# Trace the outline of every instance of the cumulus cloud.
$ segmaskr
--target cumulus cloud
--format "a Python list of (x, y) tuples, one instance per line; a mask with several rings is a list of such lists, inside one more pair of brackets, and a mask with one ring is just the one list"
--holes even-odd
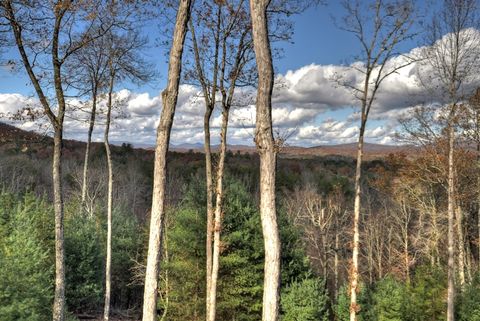
[[(362, 63), (357, 62), (350, 65), (325, 65), (311, 64), (276, 76), (272, 100), (273, 106), (272, 117), (276, 131), (291, 133), (288, 144), (308, 146), (323, 144), (348, 143), (355, 142), (359, 131), (359, 101), (352, 90), (341, 84), (347, 84), (352, 87), (361, 87), (363, 82)], [(368, 141), (386, 144), (392, 143), (398, 119), (409, 113), (415, 106), (424, 102), (432, 97), (432, 92), (427, 90), (422, 84), (421, 74), (429, 74), (428, 64), (412, 63), (394, 73), (385, 79), (373, 105), (367, 130), (365, 134)], [(139, 93), (124, 89), (115, 93), (115, 107), (113, 125), (111, 131), (111, 140), (115, 142), (130, 142), (136, 144), (151, 145), (155, 143), (156, 131), (162, 107), (161, 94)], [(201, 90), (197, 87), (190, 85), (181, 85), (172, 132), (172, 144), (203, 143), (203, 116), (205, 108)], [(255, 90), (251, 88), (238, 88), (233, 107), (230, 113), (229, 132), (229, 144), (252, 144), (255, 125)], [(70, 99), (68, 116), (66, 120), (66, 137), (84, 140), (87, 132), (89, 115), (89, 103)], [(10, 115), (29, 106), (39, 106), (37, 99), (14, 93), (0, 94), (0, 114)], [(213, 143), (218, 143), (219, 129), (221, 125), (221, 115), (218, 107), (212, 117), (211, 125), (212, 139)], [(94, 136), (94, 140), (101, 140), (104, 120), (101, 114), (105, 107), (105, 101), (100, 101), (99, 106), (100, 113)], [(389, 61), (386, 68), (405, 64), (407, 58), (400, 56)], [(26, 129), (35, 129), (36, 123), (31, 121), (17, 124)], [(472, 87), (479, 84), (475, 76), (465, 85)], [(425, 48), (416, 48), (409, 53), (410, 57), (417, 55)]]

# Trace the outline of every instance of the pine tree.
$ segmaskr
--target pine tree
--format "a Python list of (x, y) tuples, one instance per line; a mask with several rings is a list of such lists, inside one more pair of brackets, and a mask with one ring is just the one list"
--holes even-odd
[[(2, 208), (2, 215), (0, 239), (0, 320), (5, 321), (39, 321), (51, 319), (51, 313), (53, 286), (52, 282), (53, 276), (53, 253), (51, 253), (51, 246), (47, 246), (48, 238), (42, 234), (42, 228), (50, 223), (44, 219), (52, 211), (45, 203), (36, 199), (31, 195), (26, 195), (22, 200), (14, 200), (13, 196), (3, 193), (0, 197), (0, 202), (7, 206)], [(53, 228), (49, 231), (53, 234)]]
[(328, 304), (328, 295), (325, 289), (325, 282), (312, 277), (313, 278), (307, 278), (301, 281), (295, 281), (288, 286), (283, 292), (281, 296), (282, 317), (281, 318), (282, 321), (329, 321)]

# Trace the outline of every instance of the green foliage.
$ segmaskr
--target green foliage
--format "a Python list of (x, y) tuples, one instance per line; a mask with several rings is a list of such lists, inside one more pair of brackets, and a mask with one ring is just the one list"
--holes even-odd
[[(112, 275), (111, 302), (112, 306), (117, 307), (130, 307), (140, 303), (143, 295), (143, 287), (132, 283), (134, 276), (134, 265), (136, 261), (139, 261), (142, 255), (142, 248), (146, 238), (141, 228), (137, 219), (126, 210), (114, 210), (112, 220), (112, 262), (111, 271)], [(104, 223), (102, 240), (106, 240), (106, 225)], [(105, 257), (107, 250), (103, 250), (102, 256)]]
[[(103, 300), (105, 272), (106, 242), (106, 215), (101, 209), (93, 217), (85, 216), (79, 208), (77, 203), (71, 203), (66, 206), (65, 235), (66, 267), (67, 286), (66, 291), (67, 303), (70, 309), (76, 312), (80, 311), (99, 310), (103, 307)], [(112, 262), (111, 271), (112, 275), (111, 304), (115, 307), (127, 307), (137, 304), (141, 295), (141, 286), (132, 284), (134, 263), (142, 254), (142, 249), (144, 241), (142, 230), (136, 218), (125, 210), (119, 208), (113, 210), (112, 221)]]
[(5, 321), (16, 320), (35, 321), (48, 320), (51, 316), (51, 309), (53, 293), (52, 281), (53, 275), (53, 265), (51, 248), (47, 247), (43, 236), (41, 226), (51, 226), (51, 222), (44, 220), (52, 209), (43, 202), (28, 194), (22, 199), (16, 199), (11, 195), (3, 193), (0, 196), (0, 203), (6, 206), (1, 209), (0, 258), (0, 320)]
[(459, 295), (457, 305), (457, 321), (480, 321), (480, 274), (477, 274), (472, 283), (466, 286), (464, 292)]
[(66, 285), (66, 292), (67, 304), (71, 310), (76, 311), (94, 310), (99, 306), (102, 301), (103, 294), (104, 252), (101, 238), (100, 225), (92, 218), (84, 216), (80, 211), (75, 211), (75, 206), (72, 209), (68, 208), (65, 223)]
[[(360, 306), (360, 310), (358, 314), (358, 321), (369, 321), (373, 320), (372, 311), (373, 306), (372, 297), (372, 291), (362, 283), (359, 285), (360, 291), (357, 296), (357, 302)], [(335, 320), (342, 321), (348, 321), (350, 318), (350, 297), (348, 284), (344, 284), (339, 290), (336, 304), (333, 307), (335, 315)]]
[[(359, 321), (436, 321), (445, 320), (446, 312), (446, 278), (443, 272), (436, 268), (430, 266), (418, 267), (411, 286), (405, 286), (400, 282), (390, 277), (379, 280), (372, 289), (361, 285), (361, 290), (358, 296), (358, 301), (361, 308), (358, 317)], [(336, 304), (334, 308), (337, 321), (349, 321), (349, 308), (350, 300), (347, 286), (345, 285), (340, 289)], [(471, 301), (472, 304), (479, 301)], [(465, 320), (475, 320), (466, 318)]]
[(446, 300), (447, 296), (446, 291), (446, 282), (447, 278), (444, 272), (436, 267), (428, 266), (421, 266), (416, 268), (413, 284), (407, 292), (407, 303), (404, 320), (407, 321), (440, 321), (446, 319)]
[(349, 313), (350, 297), (348, 293), (348, 287), (346, 284), (339, 288), (338, 295), (336, 302), (334, 306), (335, 320), (341, 321), (345, 321), (349, 320)]
[(281, 321), (325, 321), (329, 320), (328, 315), (328, 295), (325, 290), (325, 283), (315, 278), (307, 278), (301, 281), (294, 281), (284, 290), (281, 296), (282, 316)]
[(401, 321), (403, 320), (406, 291), (405, 287), (398, 281), (391, 277), (387, 277), (377, 282), (374, 293), (372, 295), (374, 307), (373, 310), (375, 321)]
[(226, 184), (226, 196), (224, 204), (225, 214), (222, 235), (223, 250), (220, 259), (220, 270), (218, 292), (218, 314), (220, 319), (228, 319), (228, 316), (235, 315), (236, 320), (258, 320), (261, 315), (261, 304), (263, 276), (263, 240), (260, 228), (260, 220), (256, 209), (251, 201), (251, 197), (241, 182), (236, 180), (228, 180)]
[(203, 215), (200, 215), (199, 211), (190, 207), (187, 207), (170, 214), (175, 214), (175, 223), (172, 227), (167, 229), (167, 239), (163, 244), (169, 255), (164, 259), (162, 269), (162, 288), (168, 291), (168, 303), (165, 299), (160, 301), (161, 310), (167, 309), (168, 313), (167, 320), (194, 320), (204, 315), (205, 285), (205, 271), (204, 267), (205, 257), (205, 220)]
[[(236, 321), (252, 321), (261, 319), (263, 285), (263, 241), (260, 217), (251, 195), (240, 180), (227, 179), (225, 184), (224, 217), (222, 235), (219, 278), (217, 292), (217, 315), (219, 320), (231, 320), (233, 315)], [(205, 280), (205, 237), (206, 221), (205, 196), (203, 182), (194, 178), (188, 187), (182, 206), (173, 213), (169, 213), (171, 224), (167, 233), (167, 243), (169, 255), (169, 262), (164, 264), (163, 271), (168, 270), (169, 282), (169, 305), (166, 307), (166, 300), (162, 300), (161, 309), (168, 309), (167, 320), (190, 320), (203, 317), (204, 312)], [(282, 282), (289, 285), (295, 277), (303, 279), (309, 272), (308, 262), (299, 242), (298, 233), (288, 221), (285, 215), (279, 211), (282, 242)], [(163, 280), (163, 287), (167, 286)], [(165, 274), (161, 277), (165, 280)]]

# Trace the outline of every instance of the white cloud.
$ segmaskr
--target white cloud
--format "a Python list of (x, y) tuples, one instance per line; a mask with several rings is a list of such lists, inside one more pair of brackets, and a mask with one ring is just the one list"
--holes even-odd
[[(354, 96), (352, 91), (339, 84), (339, 79), (353, 86), (361, 87), (363, 80), (362, 63), (355, 63), (350, 66), (340, 65), (320, 65), (312, 64), (276, 76), (272, 101), (273, 105), (272, 116), (274, 127), (280, 131), (293, 133), (288, 144), (310, 146), (320, 144), (347, 143), (356, 141), (359, 130), (358, 100)], [(367, 140), (380, 143), (393, 143), (397, 119), (409, 113), (413, 107), (423, 102), (433, 94), (421, 85), (420, 73), (428, 74), (428, 66), (413, 63), (393, 74), (384, 81), (372, 108), (366, 134)], [(121, 112), (116, 108), (111, 133), (111, 141), (125, 141), (138, 144), (154, 144), (162, 105), (161, 94), (139, 93), (124, 89), (116, 93), (116, 106), (123, 108)], [(203, 142), (203, 116), (205, 109), (202, 93), (196, 86), (181, 84), (172, 132), (172, 144)], [(229, 132), (229, 144), (253, 144), (255, 123), (254, 90), (250, 88), (238, 88), (234, 106), (230, 112)], [(84, 110), (70, 110), (66, 123), (66, 138), (85, 139), (88, 126), (89, 113)], [(12, 114), (27, 106), (38, 106), (37, 100), (14, 93), (0, 94), (0, 113)], [(218, 143), (218, 135), (221, 122), (221, 115), (218, 107), (211, 118), (212, 143)], [(103, 117), (99, 116), (94, 140), (101, 140), (103, 135)], [(405, 57), (397, 57), (388, 62), (389, 66), (403, 64)], [(32, 130), (36, 125), (31, 122), (23, 122), (20, 127)], [(88, 107), (83, 102), (70, 100), (68, 105)], [(424, 48), (415, 48), (409, 53), (416, 56)], [(477, 79), (473, 77), (466, 87), (477, 85)], [(105, 102), (99, 102), (101, 111), (105, 106)]]

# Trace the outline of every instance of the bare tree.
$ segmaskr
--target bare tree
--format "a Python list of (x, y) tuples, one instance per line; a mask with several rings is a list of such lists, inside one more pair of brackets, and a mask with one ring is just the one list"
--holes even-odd
[(191, 0), (180, 0), (178, 9), (170, 54), (167, 87), (162, 93), (162, 105), (163, 107), (157, 132), (157, 139), (155, 152), (154, 171), (154, 181), (151, 213), (149, 243), (148, 248), (143, 307), (143, 321), (156, 321), (156, 310), (159, 267), (159, 261), (161, 250), (161, 241), (163, 232), (164, 210), (166, 179), (166, 161), (171, 131), (178, 95), (181, 72), (183, 48), (190, 14)]
[(139, 50), (145, 46), (146, 40), (140, 36), (136, 30), (130, 30), (122, 34), (111, 32), (106, 35), (107, 39), (103, 49), (108, 59), (108, 77), (106, 121), (104, 135), (104, 144), (107, 158), (108, 178), (107, 203), (107, 245), (105, 289), (104, 320), (108, 321), (110, 317), (111, 275), (112, 233), (113, 186), (113, 165), (109, 140), (109, 136), (112, 117), (112, 109), (114, 106), (114, 89), (116, 84), (120, 83), (126, 79), (138, 83), (148, 81), (151, 77), (152, 66), (143, 60)]
[[(476, 156), (477, 168), (480, 169), (480, 89), (477, 89), (475, 93), (468, 101), (460, 112), (460, 126), (466, 139), (474, 144), (476, 151)], [(477, 212), (477, 248), (479, 261), (478, 268), (480, 271), (480, 175), (477, 174), (477, 190), (476, 194)]]
[[(64, 211), (62, 184), (62, 149), (65, 113), (67, 104), (66, 99), (64, 75), (62, 69), (65, 63), (72, 55), (98, 36), (91, 33), (91, 29), (97, 20), (103, 2), (94, 7), (88, 3), (74, 3), (70, 1), (58, 1), (54, 3), (48, 1), (32, 4), (28, 2), (20, 2), (5, 0), (0, 3), (1, 19), (7, 23), (21, 58), (22, 63), (32, 83), (44, 112), (54, 130), (54, 143), (52, 168), (55, 220), (55, 292), (53, 308), (53, 321), (63, 321), (65, 317), (65, 264), (64, 241), (64, 227), (63, 223)], [(50, 85), (54, 88), (55, 103), (48, 98)], [(84, 20), (80, 17), (90, 17)]]
[[(425, 63), (429, 68), (425, 69), (424, 83), (430, 89), (434, 85), (438, 101), (447, 108), (446, 115), (446, 131), (448, 135), (448, 168), (447, 172), (448, 218), (448, 288), (447, 311), (447, 321), (454, 321), (455, 279), (455, 234), (454, 230), (455, 220), (455, 171), (454, 157), (456, 134), (456, 124), (460, 102), (472, 95), (473, 91), (471, 84), (478, 74), (477, 63), (479, 56), (478, 48), (480, 44), (480, 39), (477, 31), (471, 28), (476, 26), (475, 12), (477, 8), (476, 0), (445, 0), (439, 12), (435, 14), (432, 22), (428, 27), (430, 45), (424, 49)], [(461, 219), (456, 222), (461, 224)]]
[(97, 103), (100, 92), (105, 85), (104, 83), (107, 64), (107, 58), (105, 52), (102, 47), (103, 39), (99, 38), (92, 42), (87, 46), (81, 50), (77, 51), (74, 55), (71, 63), (67, 66), (70, 75), (69, 79), (73, 78), (73, 85), (78, 87), (77, 83), (84, 84), (89, 95), (91, 105), (87, 137), (81, 186), (81, 199), (82, 205), (85, 205), (87, 195), (89, 159), (92, 136), (95, 124), (97, 112)]
[(350, 83), (340, 79), (341, 84), (352, 90), (360, 105), (360, 129), (358, 139), (358, 147), (355, 177), (355, 195), (353, 219), (352, 265), (350, 269), (350, 296), (351, 300), (350, 313), (350, 321), (357, 321), (356, 315), (360, 308), (357, 302), (357, 297), (359, 278), (359, 262), (361, 197), (362, 193), (361, 186), (364, 137), (368, 117), (382, 83), (388, 77), (412, 62), (410, 58), (405, 58), (403, 63), (398, 64), (392, 63), (391, 59), (398, 56), (397, 50), (400, 44), (413, 36), (409, 31), (413, 23), (414, 9), (412, 1), (384, 1), (380, 0), (366, 1), (351, 0), (342, 2), (346, 12), (341, 28), (346, 31), (352, 33), (358, 40), (361, 46), (362, 55), (358, 58), (362, 65), (352, 67), (362, 75), (363, 80), (360, 85)]
[[(249, 72), (245, 73), (245, 66), (252, 61), (253, 55), (248, 12), (245, 0), (235, 1), (215, 2), (216, 12), (213, 22), (209, 13), (211, 9), (209, 2), (202, 2), (198, 8), (194, 8), (196, 20), (191, 19), (189, 24), (195, 63), (194, 71), (187, 74), (187, 78), (194, 78), (200, 84), (205, 102), (204, 128), (205, 138), (204, 145), (205, 151), (206, 167), (207, 206), (206, 271), (207, 275), (206, 280), (207, 287), (206, 296), (206, 310), (207, 320), (215, 321), (217, 283), (219, 267), (220, 248), (220, 239), (223, 209), (223, 182), (225, 162), (227, 147), (227, 129), (229, 118), (229, 113), (233, 103), (237, 81), (242, 80), (246, 82), (244, 75), (251, 77)], [(216, 104), (217, 92), (220, 91), (222, 112), (219, 159), (216, 167), (215, 184), (213, 182), (213, 173), (210, 126), (211, 117)], [(213, 44), (206, 41), (212, 31), (213, 26)], [(215, 206), (213, 203), (214, 189), (215, 187)]]

